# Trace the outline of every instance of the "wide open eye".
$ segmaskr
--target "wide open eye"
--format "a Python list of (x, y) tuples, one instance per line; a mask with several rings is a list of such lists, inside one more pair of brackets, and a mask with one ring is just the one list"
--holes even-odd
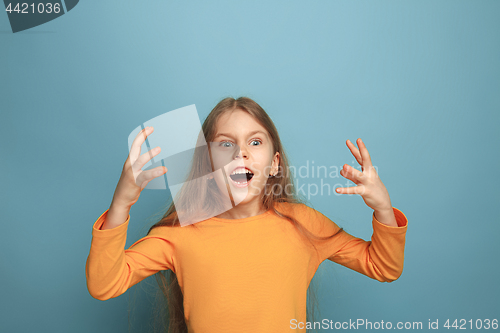
[(260, 145), (263, 143), (259, 140), (255, 139), (251, 141), (251, 143), (256, 142), (259, 144), (252, 144), (250, 145), (256, 146)]
[(233, 144), (231, 142), (227, 141), (223, 141), (222, 142), (221, 141), (219, 145), (220, 147), (229, 148), (233, 146)]

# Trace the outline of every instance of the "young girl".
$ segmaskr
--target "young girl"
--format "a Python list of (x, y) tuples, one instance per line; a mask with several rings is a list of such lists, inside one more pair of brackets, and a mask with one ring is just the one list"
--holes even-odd
[[(243, 189), (245, 194), (232, 208), (207, 219), (182, 227), (179, 222), (179, 212), (173, 203), (161, 220), (149, 230), (148, 235), (124, 250), (131, 206), (138, 200), (141, 191), (149, 181), (168, 171), (162, 166), (146, 171), (140, 169), (160, 150), (154, 149), (141, 155), (140, 148), (146, 137), (154, 131), (146, 127), (136, 138), (126, 161), (110, 207), (93, 224), (91, 248), (86, 265), (87, 286), (90, 293), (95, 299), (106, 300), (121, 295), (129, 288), (149, 276), (158, 273), (160, 286), (169, 300), (169, 332), (253, 332), (305, 332), (308, 317), (306, 308), (308, 287), (319, 265), (326, 259), (333, 261), (381, 282), (392, 282), (402, 274), (407, 220), (403, 213), (392, 206), (388, 193), (372, 165), (369, 153), (360, 138), (357, 142), (359, 150), (347, 139), (347, 146), (362, 167), (362, 172), (346, 164), (340, 174), (358, 186), (337, 188), (337, 193), (361, 195), (365, 203), (374, 210), (372, 217), (373, 234), (370, 242), (351, 236), (327, 217), (297, 199), (287, 159), (275, 126), (265, 111), (254, 101), (246, 97), (222, 99), (203, 122), (202, 130), (209, 147), (238, 147), (233, 161), (245, 166), (246, 180), (239, 175), (236, 179), (233, 162), (222, 168), (222, 181), (213, 177), (202, 177), (203, 181), (213, 186), (199, 186), (198, 207), (203, 207), (214, 195), (208, 191), (229, 189), (236, 197)], [(161, 272), (170, 272), (173, 278), (168, 284)], [(193, 170), (199, 166), (201, 159), (195, 159)]]

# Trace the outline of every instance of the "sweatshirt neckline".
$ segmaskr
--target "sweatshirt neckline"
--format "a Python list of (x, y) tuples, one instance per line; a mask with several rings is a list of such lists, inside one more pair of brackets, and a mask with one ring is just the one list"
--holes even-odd
[(272, 208), (271, 208), (265, 212), (258, 215), (237, 219), (229, 219), (216, 217), (212, 217), (210, 220), (218, 222), (229, 223), (241, 223), (253, 221), (262, 219), (272, 214)]

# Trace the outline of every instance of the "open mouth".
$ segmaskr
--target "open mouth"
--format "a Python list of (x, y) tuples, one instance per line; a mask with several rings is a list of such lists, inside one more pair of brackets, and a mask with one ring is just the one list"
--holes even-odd
[(248, 183), (253, 177), (254, 175), (250, 170), (246, 168), (240, 167), (241, 168), (236, 168), (230, 175), (230, 177), (233, 181), (234, 182), (239, 185), (244, 185)]

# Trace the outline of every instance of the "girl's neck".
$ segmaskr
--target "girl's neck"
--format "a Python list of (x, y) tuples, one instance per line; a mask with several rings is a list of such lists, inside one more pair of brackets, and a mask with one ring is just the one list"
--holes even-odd
[(229, 219), (239, 219), (256, 216), (265, 213), (266, 211), (262, 203), (257, 201), (255, 202), (251, 202), (244, 204), (239, 204), (232, 208), (232, 209), (225, 212), (217, 216), (218, 218)]

